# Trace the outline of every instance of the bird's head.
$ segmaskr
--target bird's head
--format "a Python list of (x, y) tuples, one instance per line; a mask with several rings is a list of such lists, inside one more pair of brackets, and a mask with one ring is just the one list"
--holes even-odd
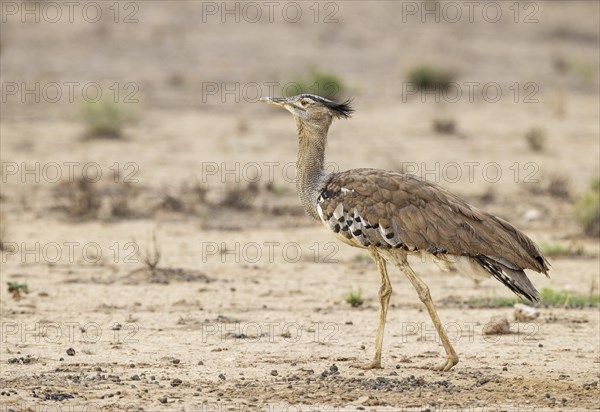
[(351, 101), (350, 99), (342, 103), (337, 103), (319, 96), (310, 94), (302, 94), (294, 96), (278, 98), (270, 97), (266, 97), (259, 100), (264, 102), (284, 108), (290, 112), (296, 119), (296, 121), (305, 124), (311, 124), (317, 126), (329, 126), (334, 118), (349, 118), (354, 110), (351, 106)]

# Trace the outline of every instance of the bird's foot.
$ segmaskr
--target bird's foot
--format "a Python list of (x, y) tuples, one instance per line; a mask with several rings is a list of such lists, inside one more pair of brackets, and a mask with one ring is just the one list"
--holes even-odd
[(444, 364), (440, 366), (432, 367), (433, 370), (445, 372), (448, 371), (457, 364), (459, 360), (457, 356), (449, 356)]
[(352, 364), (351, 367), (365, 370), (374, 369), (382, 369), (381, 362), (380, 360), (374, 360), (370, 362), (365, 364)]

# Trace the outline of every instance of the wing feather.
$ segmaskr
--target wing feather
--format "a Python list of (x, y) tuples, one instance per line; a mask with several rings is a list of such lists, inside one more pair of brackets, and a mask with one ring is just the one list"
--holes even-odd
[[(480, 210), (439, 186), (414, 176), (372, 169), (356, 169), (332, 175), (326, 184), (318, 203), (319, 214), (326, 226), (349, 239), (357, 246), (374, 245), (385, 248), (400, 248), (411, 251), (419, 250), (485, 259), (480, 264), (497, 277), (514, 276), (510, 289), (517, 290), (521, 286), (526, 297), (533, 296), (534, 287), (523, 280), (527, 279), (522, 270), (528, 269), (547, 274), (548, 264), (533, 241), (511, 224), (502, 219)], [(491, 272), (505, 273), (501, 276)]]

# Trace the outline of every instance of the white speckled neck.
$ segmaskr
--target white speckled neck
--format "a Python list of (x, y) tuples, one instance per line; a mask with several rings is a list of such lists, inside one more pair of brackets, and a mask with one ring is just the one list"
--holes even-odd
[(316, 208), (318, 198), (330, 174), (326, 172), (324, 168), (325, 162), (325, 150), (328, 130), (331, 123), (332, 118), (324, 119), (322, 123), (318, 124), (302, 122), (299, 118), (296, 118), (299, 140), (299, 147), (296, 165), (297, 169), (296, 188), (302, 204), (307, 213), (312, 217), (318, 220), (320, 219)]

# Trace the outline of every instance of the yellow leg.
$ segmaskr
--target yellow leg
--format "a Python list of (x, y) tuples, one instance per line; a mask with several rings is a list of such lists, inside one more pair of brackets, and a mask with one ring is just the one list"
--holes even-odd
[(399, 265), (401, 269), (410, 281), (416, 290), (421, 301), (423, 302), (427, 309), (431, 319), (441, 340), (447, 355), (447, 360), (441, 367), (435, 368), (442, 371), (448, 371), (455, 365), (458, 363), (459, 359), (446, 334), (433, 304), (428, 287), (418, 276), (409, 265), (407, 261)]
[(380, 277), (381, 285), (379, 291), (379, 299), (380, 303), (379, 314), (379, 319), (377, 331), (377, 335), (375, 345), (375, 351), (373, 360), (366, 364), (354, 364), (353, 367), (364, 369), (377, 369), (381, 368), (381, 359), (383, 339), (386, 317), (389, 303), (392, 292), (392, 288), (389, 279), (386, 267), (386, 262), (376, 250), (370, 249), (371, 255), (377, 266)]

